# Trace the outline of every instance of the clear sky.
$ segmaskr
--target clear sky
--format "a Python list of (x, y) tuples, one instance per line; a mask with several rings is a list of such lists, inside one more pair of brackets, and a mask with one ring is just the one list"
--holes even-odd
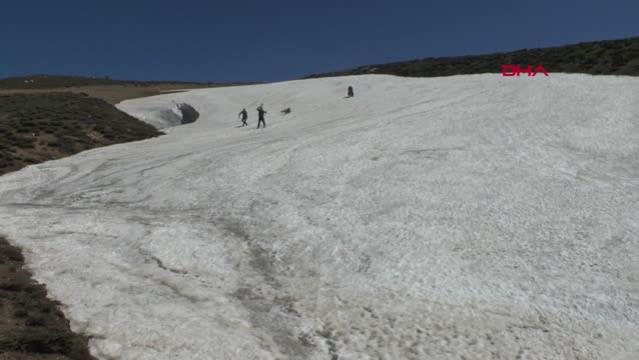
[(38, 73), (107, 76), (120, 79), (222, 81), (271, 81), (293, 79), (314, 73), (348, 68), (362, 65), (426, 57), (474, 54), (567, 44), (577, 42), (639, 36), (639, 0), (538, 0), (534, 1), (478, 0), (409, 0), (383, 1), (337, 0), (307, 1), (299, 0), (169, 1), (20, 0), (2, 2), (0, 16), (0, 77)]

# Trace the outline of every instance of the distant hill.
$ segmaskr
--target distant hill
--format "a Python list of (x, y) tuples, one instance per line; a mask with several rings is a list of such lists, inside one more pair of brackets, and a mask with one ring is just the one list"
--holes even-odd
[(119, 85), (142, 86), (153, 86), (163, 84), (196, 85), (202, 86), (205, 85), (213, 85), (213, 83), (187, 82), (179, 81), (146, 81), (124, 80), (116, 80), (105, 77), (63, 76), (65, 75), (27, 75), (0, 79), (0, 89), (47, 89), (71, 87), (106, 85)]
[(305, 78), (370, 74), (386, 74), (411, 77), (428, 77), (483, 73), (500, 73), (504, 64), (537, 65), (543, 65), (549, 72), (578, 73), (610, 75), (626, 75), (639, 76), (639, 37), (627, 38), (629, 39), (588, 42), (556, 47), (532, 49), (522, 49), (517, 51), (479, 55), (418, 59), (409, 61), (363, 66), (354, 69), (311, 75)]
[(100, 78), (95, 77), (54, 75), (29, 75), (0, 79), (0, 95), (6, 94), (25, 93), (64, 92), (71, 92), (85, 94), (98, 98), (103, 99), (112, 104), (116, 104), (124, 100), (141, 97), (152, 96), (187, 89), (206, 88), (228, 86), (247, 85), (251, 83), (227, 83), (168, 81), (147, 81), (125, 80), (114, 80), (107, 77)]

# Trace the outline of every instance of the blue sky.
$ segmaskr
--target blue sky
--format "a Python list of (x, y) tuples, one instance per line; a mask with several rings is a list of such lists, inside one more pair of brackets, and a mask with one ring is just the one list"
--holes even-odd
[(23, 0), (3, 3), (0, 15), (0, 77), (38, 73), (90, 75), (125, 79), (218, 81), (272, 81), (294, 79), (313, 73), (349, 68), (354, 66), (426, 57), (474, 54), (567, 44), (576, 42), (639, 36), (639, 0), (566, 0), (508, 1), (500, 0), (378, 1), (374, 0), (272, 1), (234, 0), (131, 1)]

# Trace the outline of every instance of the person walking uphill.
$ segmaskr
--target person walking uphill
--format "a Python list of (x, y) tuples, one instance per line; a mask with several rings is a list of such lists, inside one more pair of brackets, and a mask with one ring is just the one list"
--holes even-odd
[(348, 98), (353, 97), (354, 97), (354, 91), (352, 86), (349, 86), (347, 90), (347, 96)]
[(247, 122), (248, 114), (245, 108), (237, 115), (241, 118), (242, 124), (241, 126), (243, 127), (248, 125)]
[(262, 104), (257, 108), (258, 114), (258, 124), (257, 129), (261, 128), (260, 127), (260, 124), (262, 124), (265, 129), (266, 126), (265, 121), (265, 117), (263, 116), (267, 113), (263, 108), (263, 104)]

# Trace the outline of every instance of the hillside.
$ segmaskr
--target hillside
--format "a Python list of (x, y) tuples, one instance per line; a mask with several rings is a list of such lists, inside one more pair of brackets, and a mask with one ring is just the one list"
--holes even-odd
[[(109, 359), (410, 359), (563, 359), (568, 360), (635, 359), (639, 353), (638, 289), (639, 225), (639, 78), (559, 74), (524, 82), (485, 74), (428, 79), (378, 76), (315, 79), (246, 87), (205, 89), (126, 101), (117, 107), (154, 123), (176, 103), (189, 103), (201, 113), (197, 122), (168, 129), (166, 136), (87, 151), (79, 155), (37, 165), (0, 177), (0, 222), (7, 237), (25, 250), (35, 275), (65, 307), (67, 317), (89, 337), (94, 356)], [(264, 102), (267, 128), (256, 130), (255, 107)], [(250, 108), (249, 127), (238, 128), (237, 110)], [(355, 87), (355, 98), (343, 99), (348, 84)], [(286, 116), (278, 112), (289, 106), (293, 111)]]
[(156, 129), (120, 111), (103, 100), (73, 93), (44, 93), (40, 94), (22, 94), (0, 95), (0, 175), (8, 172), (17, 170), (27, 165), (68, 156), (86, 150), (102, 146), (144, 139), (160, 135)]
[(207, 88), (227, 86), (247, 85), (243, 83), (206, 83), (171, 81), (147, 81), (115, 80), (108, 78), (96, 78), (77, 76), (43, 75), (30, 75), (0, 79), (0, 95), (7, 94), (25, 93), (70, 92), (83, 94), (102, 99), (113, 105), (127, 99), (153, 96), (168, 92), (183, 91), (187, 89)]
[(206, 86), (215, 85), (212, 83), (202, 83), (175, 81), (146, 81), (124, 80), (117, 80), (106, 77), (93, 77), (77, 76), (55, 75), (36, 75), (19, 76), (0, 79), (0, 89), (52, 89), (87, 86), (122, 85), (142, 87), (147, 87), (165, 84), (178, 85), (185, 87), (194, 86)]
[(312, 75), (306, 78), (313, 78), (333, 76), (370, 74), (386, 74), (411, 77), (429, 77), (484, 73), (500, 73), (503, 64), (542, 65), (551, 73), (580, 73), (598, 75), (626, 75), (639, 76), (639, 36), (629, 39), (589, 42), (549, 48), (525, 49), (511, 52), (453, 57), (430, 58), (384, 64), (369, 65), (348, 70)]

